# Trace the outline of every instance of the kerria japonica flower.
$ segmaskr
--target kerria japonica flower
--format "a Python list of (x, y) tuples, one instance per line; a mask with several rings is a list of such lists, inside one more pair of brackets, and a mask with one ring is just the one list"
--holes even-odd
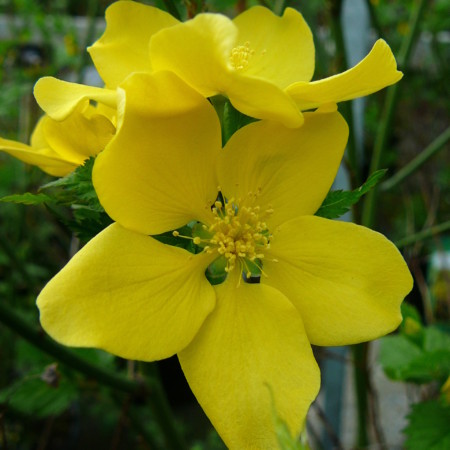
[(78, 102), (76, 107), (60, 122), (45, 115), (38, 121), (32, 134), (29, 145), (16, 141), (0, 138), (0, 150), (28, 164), (35, 165), (48, 174), (60, 177), (68, 174), (90, 157), (98, 154), (106, 145), (115, 133), (115, 110), (104, 105), (92, 106), (87, 99), (85, 103)]
[[(395, 83), (403, 76), (397, 69), (395, 59), (386, 41), (378, 40), (367, 57), (350, 70), (322, 80), (311, 82), (314, 73), (315, 55), (313, 39), (310, 29), (299, 12), (289, 7), (280, 18), (266, 8), (257, 5), (242, 13), (232, 20), (221, 14), (203, 13), (185, 22), (180, 22), (167, 13), (153, 7), (129, 1), (120, 1), (111, 5), (106, 12), (106, 29), (104, 35), (88, 49), (92, 59), (108, 90), (114, 90), (133, 72), (151, 73), (163, 70), (172, 71), (206, 98), (221, 94), (228, 97), (233, 106), (243, 113), (254, 118), (280, 121), (290, 128), (300, 126), (303, 121), (302, 111), (324, 106), (334, 112), (336, 103), (367, 95)], [(38, 90), (45, 99), (61, 81), (48, 77), (41, 80)], [(76, 94), (70, 91), (70, 86), (65, 86), (62, 93), (71, 104)], [(74, 89), (78, 94), (79, 88), (75, 85)]]
[[(395, 329), (401, 321), (400, 304), (413, 285), (407, 266), (395, 246), (380, 234), (360, 226), (314, 216), (332, 184), (346, 144), (349, 129), (339, 113), (305, 113), (304, 126), (294, 129), (264, 120), (247, 125), (233, 135), (222, 150), (220, 122), (210, 102), (169, 71), (152, 74), (133, 74), (122, 85), (123, 97), (117, 134), (95, 161), (92, 179), (101, 203), (115, 222), (85, 245), (46, 286), (37, 300), (42, 326), (56, 340), (66, 345), (101, 348), (127, 359), (154, 361), (177, 354), (191, 389), (227, 446), (232, 449), (277, 449), (272, 412), (273, 405), (294, 434), (300, 433), (308, 408), (319, 390), (320, 376), (310, 345), (345, 345), (376, 338)], [(156, 235), (178, 229), (189, 223), (196, 253), (160, 242)], [(211, 284), (205, 274), (222, 272), (223, 278), (219, 284)]]

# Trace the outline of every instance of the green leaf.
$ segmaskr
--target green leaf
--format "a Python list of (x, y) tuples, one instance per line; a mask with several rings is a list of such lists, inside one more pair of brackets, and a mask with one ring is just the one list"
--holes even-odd
[(450, 448), (450, 406), (443, 404), (436, 400), (420, 403), (413, 405), (411, 414), (408, 416), (409, 420), (409, 424), (404, 431), (407, 437), (405, 444), (406, 450), (446, 450)]
[(223, 144), (225, 144), (237, 130), (250, 123), (255, 121), (256, 119), (245, 115), (233, 107), (233, 106), (229, 100), (226, 100), (223, 109)]
[(7, 388), (0, 391), (0, 403), (4, 404), (9, 407), (23, 414), (42, 418), (52, 415), (58, 415), (67, 409), (73, 401), (79, 397), (76, 388), (65, 380), (61, 380), (58, 387), (52, 387), (38, 376), (36, 377), (31, 377), (20, 380)]
[(412, 342), (406, 337), (402, 335), (397, 335), (395, 336), (388, 336), (381, 339), (379, 360), (387, 376), (392, 379), (397, 380), (402, 380), (406, 377), (408, 369), (412, 363), (423, 355), (422, 349), (417, 345)]
[(449, 335), (438, 328), (433, 326), (424, 328), (422, 338), (419, 343), (408, 335), (402, 334), (395, 336), (389, 336), (381, 339), (380, 355), (379, 359), (387, 376), (395, 380), (402, 380), (420, 383), (427, 383), (436, 380), (444, 382), (450, 372), (450, 342)]
[(382, 170), (379, 170), (370, 175), (366, 182), (361, 186), (359, 188), (352, 191), (348, 191), (338, 190), (330, 191), (315, 215), (326, 218), (331, 219), (339, 218), (344, 214), (349, 211), (352, 205), (358, 202), (361, 197), (375, 187), (384, 176), (386, 172), (386, 168)]
[(27, 192), (23, 194), (18, 194), (6, 196), (0, 199), (1, 202), (7, 202), (19, 204), (31, 205), (35, 205), (45, 203), (51, 203), (55, 201), (49, 196), (43, 193), (35, 194)]

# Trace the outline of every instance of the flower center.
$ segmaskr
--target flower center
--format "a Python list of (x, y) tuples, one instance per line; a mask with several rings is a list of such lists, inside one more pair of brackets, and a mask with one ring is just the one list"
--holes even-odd
[[(270, 247), (270, 234), (265, 219), (273, 213), (272, 209), (261, 210), (260, 206), (250, 206), (243, 202), (231, 199), (225, 203), (216, 201), (212, 210), (214, 217), (214, 221), (210, 226), (202, 225), (200, 231), (194, 238), (194, 243), (204, 247), (204, 251), (211, 253), (216, 252), (220, 255), (218, 260), (224, 262), (224, 271), (228, 273), (234, 269), (237, 265), (247, 278), (262, 274), (262, 261), (264, 257), (264, 251)], [(249, 197), (254, 199), (258, 196), (250, 193)]]
[(235, 46), (231, 51), (229, 59), (231, 64), (232, 68), (238, 71), (242, 71), (247, 68), (250, 60), (254, 53), (254, 50), (250, 48), (250, 44), (247, 40), (244, 45)]

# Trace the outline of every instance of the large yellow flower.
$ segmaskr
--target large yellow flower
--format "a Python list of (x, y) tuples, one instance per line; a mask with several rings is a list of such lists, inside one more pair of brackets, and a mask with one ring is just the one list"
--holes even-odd
[(281, 120), (285, 125), (295, 127), (302, 123), (302, 110), (339, 102), (370, 94), (398, 81), (403, 76), (396, 68), (396, 62), (388, 45), (382, 40), (377, 41), (368, 56), (355, 67), (343, 73), (320, 81), (310, 82), (314, 72), (315, 58), (312, 34), (301, 14), (292, 8), (287, 8), (281, 18), (260, 5), (249, 9), (232, 20), (221, 14), (202, 13), (191, 20), (181, 23), (168, 14), (153, 7), (129, 1), (119, 1), (110, 6), (106, 13), (107, 28), (104, 34), (89, 50), (94, 63), (108, 88), (115, 88), (132, 72), (172, 71), (204, 96), (209, 97), (219, 94), (226, 95), (237, 109), (253, 118)]
[[(38, 298), (42, 326), (63, 345), (99, 347), (125, 358), (151, 361), (177, 354), (187, 379), (197, 399), (230, 449), (276, 449), (271, 396), (272, 391), (276, 409), (294, 434), (299, 432), (310, 404), (318, 392), (320, 375), (309, 345), (343, 345), (372, 339), (396, 329), (401, 320), (399, 305), (411, 286), (411, 277), (398, 250), (383, 235), (357, 225), (329, 220), (313, 216), (331, 186), (343, 153), (349, 130), (339, 113), (306, 113), (304, 126), (292, 130), (272, 121), (258, 121), (237, 131), (222, 150), (220, 124), (211, 104), (170, 72), (133, 74), (122, 85), (125, 103), (118, 133), (96, 160), (92, 177), (101, 203), (116, 222), (91, 240), (47, 285)], [(197, 255), (150, 237), (193, 222)], [(218, 271), (221, 265), (227, 280), (213, 287), (205, 276), (205, 271)], [(259, 284), (247, 283), (262, 271)]]
[(44, 171), (53, 176), (63, 176), (68, 174), (90, 157), (98, 154), (106, 145), (115, 133), (114, 119), (115, 111), (104, 106), (96, 107), (89, 105), (88, 101), (84, 106), (80, 102), (63, 121), (55, 121), (46, 114), (39, 120), (32, 134), (30, 145), (11, 140), (0, 138), (0, 150), (5, 152), (26, 163), (38, 166)]

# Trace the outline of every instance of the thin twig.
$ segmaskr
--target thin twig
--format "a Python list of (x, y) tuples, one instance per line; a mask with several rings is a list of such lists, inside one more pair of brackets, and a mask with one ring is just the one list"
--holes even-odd
[(335, 450), (343, 450), (343, 447), (333, 427), (326, 416), (325, 412), (322, 409), (316, 401), (312, 405), (322, 423), (325, 430), (332, 443)]

